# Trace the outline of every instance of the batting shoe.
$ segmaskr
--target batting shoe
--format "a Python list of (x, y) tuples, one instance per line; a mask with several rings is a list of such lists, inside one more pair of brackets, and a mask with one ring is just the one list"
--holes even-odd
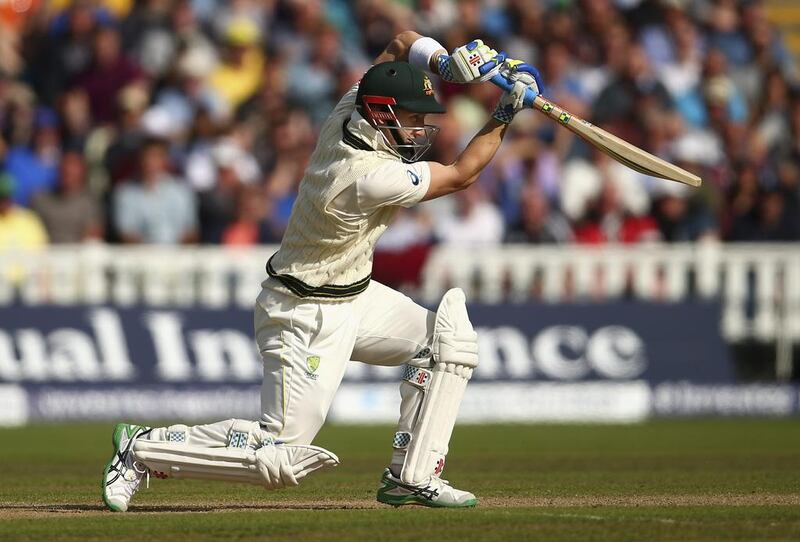
[(149, 483), (149, 471), (146, 466), (136, 461), (133, 452), (133, 446), (137, 438), (146, 435), (152, 430), (148, 427), (121, 423), (115, 426), (112, 436), (112, 443), (115, 453), (105, 467), (102, 481), (103, 501), (110, 510), (117, 512), (125, 512), (132, 497), (138, 489), (143, 478), (147, 475)]
[(471, 493), (453, 488), (446, 480), (435, 477), (431, 477), (427, 483), (422, 485), (412, 485), (406, 484), (392, 474), (388, 467), (383, 474), (377, 496), (379, 502), (395, 506), (410, 505), (415, 504), (430, 507), (453, 508), (464, 508), (475, 507), (478, 499)]

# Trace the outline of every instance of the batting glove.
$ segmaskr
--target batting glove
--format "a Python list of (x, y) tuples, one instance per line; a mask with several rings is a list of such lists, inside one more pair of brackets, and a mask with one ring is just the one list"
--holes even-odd
[(500, 68), (499, 73), (509, 81), (513, 83), (513, 89), (504, 92), (492, 116), (499, 121), (506, 124), (510, 123), (516, 114), (526, 107), (524, 100), (528, 91), (532, 91), (534, 97), (540, 94), (544, 87), (538, 70), (533, 66), (518, 60), (506, 59)]
[(505, 53), (499, 53), (478, 39), (467, 44), (456, 48), (450, 56), (442, 55), (438, 57), (438, 71), (441, 77), (446, 81), (458, 83), (472, 83), (486, 81), (497, 74), (506, 58)]

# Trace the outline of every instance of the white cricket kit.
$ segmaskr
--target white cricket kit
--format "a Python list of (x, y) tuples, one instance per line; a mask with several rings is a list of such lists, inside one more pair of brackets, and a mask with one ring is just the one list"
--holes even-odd
[[(134, 449), (151, 470), (185, 476), (258, 482), (268, 487), (293, 484), (310, 471), (338, 462), (332, 452), (309, 446), (324, 422), (349, 360), (378, 365), (397, 366), (407, 364), (400, 386), (401, 406), (399, 427), (394, 439), (393, 466), (401, 467), (405, 483), (419, 483), (440, 473), (460, 401), (477, 360), (477, 344), (460, 291), (449, 291), (436, 314), (418, 305), (406, 296), (370, 279), (375, 244), (401, 206), (409, 207), (421, 201), (430, 186), (430, 167), (424, 162), (405, 164), (391, 152), (380, 134), (354, 110), (357, 87), (351, 88), (321, 130), (319, 141), (305, 174), (280, 249), (267, 264), (268, 279), (263, 282), (254, 313), (255, 336), (264, 364), (260, 429), (238, 419), (196, 427), (176, 426), (152, 430), (149, 439), (174, 445), (140, 443)], [(269, 448), (269, 457), (258, 451), (265, 444), (291, 447), (287, 450)], [(223, 446), (231, 452), (203, 451)]]
[(402, 294), (370, 279), (374, 246), (400, 206), (410, 207), (422, 200), (431, 182), (428, 163), (405, 164), (389, 152), (380, 135), (354, 109), (357, 86), (347, 93), (321, 131), (320, 140), (304, 178), (280, 249), (268, 264), (271, 277), (265, 281), (255, 309), (255, 335), (265, 364), (262, 397), (262, 424), (279, 439), (291, 443), (310, 443), (323, 423), (349, 359), (380, 365), (402, 365), (431, 346), (434, 315)]
[(298, 196), (279, 250), (268, 262), (267, 269), (270, 276), (279, 278), (286, 288), (297, 296), (321, 299), (344, 298), (363, 292), (369, 283), (375, 244), (401, 206), (411, 207), (425, 196), (430, 183), (430, 171), (427, 163), (404, 164), (391, 152), (382, 135), (354, 110), (357, 86), (354, 86), (339, 103), (321, 129), (318, 143), (300, 185)]

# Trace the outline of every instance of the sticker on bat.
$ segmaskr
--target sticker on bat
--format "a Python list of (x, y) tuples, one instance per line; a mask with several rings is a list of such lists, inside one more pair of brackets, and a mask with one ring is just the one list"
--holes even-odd
[(550, 112), (553, 108), (554, 107), (551, 103), (547, 102), (544, 102), (541, 107), (542, 111), (546, 112)]
[(559, 121), (564, 124), (568, 124), (571, 118), (571, 115), (565, 112), (562, 112), (559, 116)]

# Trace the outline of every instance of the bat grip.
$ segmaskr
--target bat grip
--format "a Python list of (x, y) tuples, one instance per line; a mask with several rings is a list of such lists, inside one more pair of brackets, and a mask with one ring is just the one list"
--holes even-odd
[[(505, 91), (511, 91), (513, 88), (513, 83), (501, 74), (497, 74), (490, 79), (491, 82)], [(527, 89), (523, 102), (526, 107), (533, 107), (535, 98), (536, 98), (537, 94), (531, 90)]]

